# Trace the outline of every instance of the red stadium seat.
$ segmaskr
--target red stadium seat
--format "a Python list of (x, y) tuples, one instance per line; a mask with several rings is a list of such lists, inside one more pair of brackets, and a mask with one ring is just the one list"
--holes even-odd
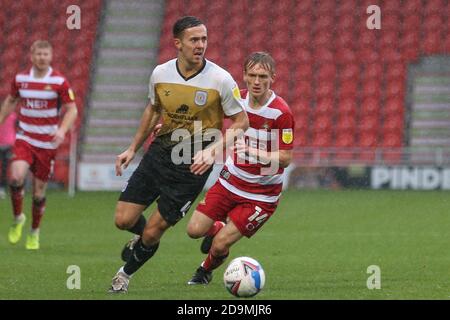
[(391, 81), (387, 83), (386, 88), (386, 98), (396, 97), (403, 98), (404, 94), (404, 83), (401, 81)]
[(416, 60), (419, 58), (419, 54), (418, 47), (410, 46), (412, 47), (404, 47), (401, 52), (402, 56), (402, 58), (404, 61), (411, 62)]
[(327, 48), (314, 48), (314, 52), (313, 54), (316, 60), (316, 61), (320, 61), (323, 63), (330, 63), (334, 62), (334, 55), (333, 51)]
[(401, 27), (401, 23), (399, 23), (400, 19), (397, 8), (397, 12), (390, 12), (392, 13), (385, 12), (385, 8), (383, 6), (382, 21), (382, 29), (387, 30), (389, 30), (398, 33)]
[(313, 60), (311, 52), (307, 49), (303, 48), (299, 43), (296, 47), (294, 43), (295, 48), (293, 53), (291, 50), (292, 60), (296, 62), (300, 65), (311, 65), (312, 60)]
[(353, 100), (356, 98), (358, 92), (359, 86), (357, 82), (349, 80), (344, 80), (340, 82), (340, 87), (338, 93), (338, 95), (340, 99), (344, 99), (349, 98)]
[(327, 133), (331, 133), (332, 125), (333, 124), (332, 119), (330, 115), (320, 114), (318, 117), (313, 120), (312, 127), (314, 133), (321, 133), (325, 132)]
[(396, 48), (392, 47), (384, 47), (382, 51), (382, 55), (381, 60), (386, 63), (398, 63), (402, 61), (402, 57), (400, 52)]
[(425, 34), (428, 34), (440, 32), (442, 29), (443, 23), (445, 22), (442, 18), (440, 11), (439, 13), (434, 14), (426, 17), (423, 21), (422, 27)]
[(298, 97), (298, 98), (293, 99), (293, 101), (290, 105), (293, 111), (294, 115), (308, 115), (311, 111), (311, 105), (310, 100), (302, 97)]
[[(317, 147), (328, 147), (332, 146), (332, 137), (331, 132), (317, 132), (317, 133), (313, 135), (312, 144), (312, 146)], [(326, 156), (328, 155), (323, 154)]]
[(356, 53), (356, 55), (360, 63), (372, 64), (373, 63), (380, 63), (380, 58), (381, 60), (382, 55), (380, 55), (377, 49), (368, 47), (370, 48), (363, 48), (359, 49)]
[(355, 145), (355, 136), (353, 133), (347, 132), (340, 132), (342, 133), (338, 133), (336, 137), (335, 144), (336, 147), (345, 147), (347, 148), (356, 146)]
[[(334, 146), (338, 148), (351, 148), (355, 146), (355, 135), (351, 133), (343, 132), (345, 133), (338, 133), (335, 140)], [(346, 150), (338, 150), (335, 156), (335, 159), (346, 161), (353, 160), (355, 155), (354, 152)]]
[(366, 132), (361, 132), (361, 134), (359, 136), (358, 146), (365, 148), (376, 147), (378, 144), (378, 136), (376, 132), (374, 131), (364, 131)]
[(427, 0), (425, 3), (424, 12), (428, 19), (428, 16), (440, 14), (442, 10), (443, 7), (444, 9), (447, 5), (446, 1), (440, 0)]
[(354, 115), (340, 114), (335, 127), (337, 132), (340, 133), (350, 133), (353, 135), (356, 129), (356, 119)]
[(276, 93), (278, 95), (283, 98), (285, 97), (287, 98), (289, 94), (289, 85), (288, 81), (278, 81), (273, 84), (273, 89)]
[(303, 115), (296, 113), (295, 116), (295, 126), (296, 132), (298, 131), (303, 132), (307, 132), (309, 128), (309, 118), (307, 115)]
[(352, 49), (354, 46), (354, 39), (352, 33), (348, 32), (342, 32), (338, 34), (337, 33), (335, 40), (335, 45), (337, 49), (345, 48), (350, 49)]
[(439, 53), (441, 46), (441, 38), (440, 34), (428, 34), (423, 40), (420, 44), (421, 44), (421, 50), (424, 54), (429, 55)]
[(317, 2), (317, 5), (313, 7), (316, 14), (316, 15), (321, 16), (328, 16), (333, 17), (334, 13), (337, 8), (337, 6), (336, 2), (332, 1), (320, 1), (322, 2)]
[(385, 117), (388, 117), (398, 115), (402, 115), (403, 117), (404, 111), (403, 99), (399, 98), (393, 98), (386, 100), (386, 101), (383, 108), (383, 113)]
[(336, 5), (337, 7), (335, 11), (339, 17), (343, 16), (347, 16), (354, 13), (356, 6), (357, 8), (358, 1), (356, 0), (345, 0), (347, 1), (336, 2)]
[(335, 88), (334, 81), (322, 81), (317, 84), (315, 91), (316, 91), (316, 95), (318, 99), (334, 99), (335, 93)]
[(324, 29), (326, 30), (321, 30), (316, 32), (313, 36), (311, 40), (312, 47), (316, 49), (322, 50), (326, 51), (324, 49), (330, 50), (333, 46), (333, 33), (328, 29), (329, 30)]
[(357, 107), (356, 100), (352, 98), (345, 98), (340, 100), (338, 104), (337, 111), (340, 116), (353, 117), (356, 115), (357, 111)]
[(422, 1), (420, 0), (407, 0), (409, 1), (404, 1), (402, 4), (401, 11), (400, 11), (404, 17), (408, 17), (416, 15), (416, 16), (419, 15), (420, 17), (423, 8), (422, 7)]
[(371, 64), (365, 65), (365, 67), (362, 74), (363, 74), (362, 79), (363, 77), (364, 81), (368, 81), (372, 79), (377, 79), (375, 80), (381, 79), (383, 74), (384, 70), (382, 65), (378, 63), (375, 63)]
[(403, 144), (402, 137), (400, 133), (395, 132), (393, 133), (386, 133), (383, 135), (382, 146), (385, 147), (393, 148), (396, 147), (401, 147)]
[(398, 31), (389, 29), (386, 29), (386, 32), (384, 29), (382, 32), (380, 42), (380, 46), (382, 49), (389, 48), (393, 48), (397, 47), (399, 40), (399, 36)]
[(297, 81), (304, 80), (308, 80), (308, 81), (312, 78), (313, 70), (312, 65), (310, 64), (301, 64), (297, 65), (294, 71), (294, 80)]
[(323, 99), (319, 99), (314, 109), (314, 114), (317, 116), (322, 116), (331, 117), (333, 113), (334, 109), (334, 99), (330, 98), (321, 98)]
[(302, 1), (295, 1), (295, 6), (293, 9), (294, 16), (298, 16), (304, 14), (310, 14), (314, 5), (313, 4), (314, 1), (312, 0), (306, 0)]
[(383, 16), (385, 14), (393, 14), (399, 12), (399, 7), (400, 9), (402, 5), (401, 0), (391, 0), (387, 1), (384, 1), (381, 7), (383, 12)]
[(362, 48), (374, 48), (376, 45), (378, 41), (379, 36), (372, 30), (367, 29), (365, 25), (365, 29), (361, 30), (360, 35), (359, 33), (358, 45)]
[(360, 69), (358, 64), (352, 63), (353, 64), (348, 64), (341, 67), (341, 69), (339, 73), (339, 77), (341, 81), (350, 81), (354, 82), (356, 77), (358, 77), (360, 73)]
[[(441, 47), (442, 53), (446, 54), (450, 54), (450, 37), (446, 37), (446, 38), (442, 43)], [(450, 30), (450, 27), (447, 29)], [(450, 16), (449, 17), (450, 19)]]
[(325, 14), (321, 15), (319, 14), (315, 20), (314, 18), (313, 28), (314, 32), (321, 33), (328, 33), (334, 26), (334, 19), (333, 15), (329, 14)]
[(361, 91), (361, 95), (363, 99), (370, 97), (372, 97), (376, 98), (381, 96), (382, 88), (382, 84), (380, 80), (381, 79), (373, 78), (372, 79), (364, 81), (362, 85)]
[(308, 137), (307, 132), (299, 130), (296, 130), (294, 134), (294, 147), (304, 147), (308, 145)]
[(308, 30), (310, 32), (313, 21), (312, 17), (309, 15), (302, 14), (295, 17), (294, 21), (295, 29), (300, 31), (301, 33), (302, 29), (304, 31)]
[(319, 82), (326, 81), (333, 81), (335, 78), (337, 71), (337, 69), (335, 65), (333, 64), (322, 64), (324, 65), (320, 66), (318, 71), (316, 75)]
[[(352, 33), (356, 24), (356, 20), (354, 17), (354, 9), (353, 7), (352, 11), (345, 14), (343, 13), (339, 13), (339, 15), (337, 18), (336, 27), (335, 25), (336, 30), (340, 33), (348, 33), (350, 35), (354, 34)], [(347, 3), (347, 1), (344, 2)]]
[(360, 108), (360, 116), (365, 117), (375, 117), (379, 115), (380, 113), (380, 99), (373, 96), (372, 96), (365, 98), (362, 102)]
[(407, 75), (406, 72), (406, 67), (404, 63), (394, 63), (386, 66), (386, 77), (385, 77), (388, 82), (393, 81), (403, 81), (405, 80)]
[(384, 134), (391, 133), (398, 133), (403, 131), (404, 125), (404, 120), (402, 116), (403, 115), (393, 115), (385, 117), (382, 127), (383, 131)]
[(342, 48), (337, 50), (336, 55), (336, 60), (335, 58), (336, 63), (342, 64), (345, 65), (353, 63), (355, 60), (356, 62), (356, 55), (354, 51), (350, 48), (346, 47), (348, 48)]
[(366, 116), (364, 115), (360, 120), (358, 124), (359, 130), (361, 132), (375, 132), (377, 131), (379, 126), (379, 122), (378, 117), (377, 117), (373, 115)]
[(293, 98), (302, 97), (308, 99), (312, 98), (313, 92), (312, 86), (310, 81), (293, 81), (293, 82), (295, 86), (293, 92)]

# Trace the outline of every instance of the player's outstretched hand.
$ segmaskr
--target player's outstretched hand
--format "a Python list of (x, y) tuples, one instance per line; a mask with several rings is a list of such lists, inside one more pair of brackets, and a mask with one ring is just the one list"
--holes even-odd
[(125, 151), (117, 156), (115, 166), (116, 172), (116, 176), (122, 176), (122, 165), (124, 170), (125, 169), (126, 169), (135, 156), (135, 152), (129, 149), (128, 149)]
[(190, 167), (190, 171), (194, 174), (196, 175), (200, 175), (204, 173), (211, 167), (214, 162), (214, 155), (211, 148), (207, 148), (207, 149), (197, 152), (193, 158), (193, 163)]

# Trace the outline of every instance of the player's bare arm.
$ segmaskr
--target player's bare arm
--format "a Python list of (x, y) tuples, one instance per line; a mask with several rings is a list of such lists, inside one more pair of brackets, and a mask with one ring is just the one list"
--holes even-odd
[(285, 168), (290, 164), (292, 160), (293, 154), (292, 150), (281, 150), (269, 152), (252, 147), (248, 146), (242, 138), (236, 141), (234, 148), (238, 153), (244, 153), (250, 156), (255, 158), (262, 164), (267, 165), (271, 163), (278, 163), (278, 167)]
[(64, 141), (66, 133), (67, 133), (74, 124), (76, 120), (78, 115), (78, 111), (75, 102), (71, 102), (63, 105), (62, 107), (65, 108), (66, 112), (60, 125), (54, 136), (53, 141), (57, 147)]
[(117, 156), (115, 165), (116, 169), (116, 175), (121, 177), (122, 173), (122, 165), (125, 170), (129, 164), (133, 159), (135, 157), (135, 153), (139, 150), (144, 142), (148, 137), (154, 130), (158, 123), (161, 117), (161, 109), (153, 107), (150, 101), (146, 107), (143, 114), (139, 127), (135, 136), (132, 143), (129, 148), (119, 155)]
[(214, 143), (203, 151), (199, 151), (193, 158), (193, 163), (190, 168), (193, 174), (200, 175), (207, 171), (211, 166), (214, 162), (215, 156), (224, 149), (232, 145), (236, 138), (242, 137), (244, 133), (247, 129), (249, 125), (248, 117), (246, 112), (243, 111), (229, 117), (233, 121), (227, 132), (224, 140), (223, 138)]
[(13, 97), (10, 95), (8, 95), (1, 106), (0, 113), (0, 123), (1, 125), (11, 112), (13, 112), (17, 105), (20, 99), (19, 97)]

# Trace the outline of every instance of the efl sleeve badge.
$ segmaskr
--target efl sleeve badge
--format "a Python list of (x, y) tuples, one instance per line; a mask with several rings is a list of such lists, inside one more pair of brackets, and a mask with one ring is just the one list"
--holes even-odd
[(289, 144), (292, 143), (293, 139), (293, 130), (291, 129), (282, 129), (282, 140), (285, 144)]

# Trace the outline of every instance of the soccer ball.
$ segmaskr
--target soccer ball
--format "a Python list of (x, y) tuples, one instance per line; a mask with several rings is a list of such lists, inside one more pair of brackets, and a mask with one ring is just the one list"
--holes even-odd
[(227, 290), (233, 295), (237, 297), (251, 297), (255, 295), (264, 287), (265, 281), (265, 272), (259, 262), (252, 258), (248, 257), (238, 257), (231, 261), (227, 267), (224, 274), (224, 283)]

